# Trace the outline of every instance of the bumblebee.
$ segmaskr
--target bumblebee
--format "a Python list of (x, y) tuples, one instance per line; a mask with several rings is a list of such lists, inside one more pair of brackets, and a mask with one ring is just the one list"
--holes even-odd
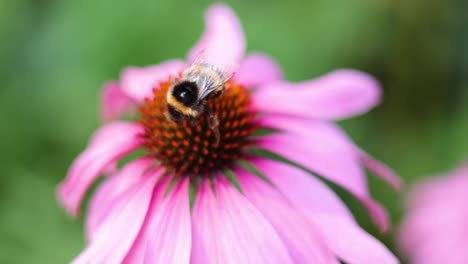
[(175, 78), (172, 85), (169, 89), (166, 96), (167, 102), (167, 113), (168, 119), (177, 122), (188, 119), (192, 125), (197, 124), (199, 115), (206, 114), (209, 120), (209, 124), (210, 128), (214, 133), (217, 142), (219, 142), (220, 135), (218, 128), (219, 122), (217, 117), (208, 106), (206, 100), (218, 97), (225, 89), (225, 83), (233, 76), (228, 72), (224, 71), (214, 65), (204, 62), (195, 62), (183, 72), (180, 78)]

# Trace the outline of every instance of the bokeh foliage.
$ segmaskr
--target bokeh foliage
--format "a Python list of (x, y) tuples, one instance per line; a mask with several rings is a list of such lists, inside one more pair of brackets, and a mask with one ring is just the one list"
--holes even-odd
[[(90, 134), (99, 126), (98, 107), (100, 88), (106, 80), (117, 79), (122, 68), (131, 65), (143, 66), (178, 57), (182, 58), (201, 34), (203, 26), (202, 14), (211, 1), (90, 0), (76, 1), (40, 0), (0, 0), (0, 150), (1, 177), (0, 192), (0, 263), (66, 263), (84, 247), (82, 215), (78, 221), (71, 221), (57, 205), (54, 195), (57, 183), (63, 178), (70, 163), (84, 147)], [(467, 4), (461, 0), (426, 0), (404, 1), (380, 0), (246, 1), (229, 1), (242, 20), (248, 39), (249, 51), (259, 50), (269, 54), (281, 63), (288, 79), (296, 81), (312, 78), (337, 68), (349, 67), (364, 70), (374, 75), (382, 82), (385, 94), (383, 104), (369, 114), (340, 122), (360, 146), (390, 165), (403, 176), (408, 186), (425, 177), (448, 170), (468, 156), (468, 27)], [(401, 218), (404, 193), (396, 194), (381, 181), (370, 178), (371, 192), (388, 207), (394, 224)], [(362, 224), (394, 250), (393, 236), (378, 234), (360, 205), (347, 192), (339, 192), (352, 208)]]

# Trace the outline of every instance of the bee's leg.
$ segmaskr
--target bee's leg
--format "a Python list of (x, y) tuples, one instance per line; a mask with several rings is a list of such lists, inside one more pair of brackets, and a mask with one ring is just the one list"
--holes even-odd
[(213, 131), (215, 138), (215, 144), (218, 145), (220, 140), (219, 124), (219, 121), (216, 115), (214, 115), (210, 108), (207, 106), (205, 106), (205, 112), (207, 115), (209, 119), (209, 126), (212, 131)]
[(199, 123), (199, 118), (195, 118), (191, 117), (189, 119), (189, 124), (193, 127), (198, 125)]
[[(195, 126), (199, 124), (199, 118), (198, 116), (196, 117), (191, 117), (189, 118), (189, 122), (191, 126)], [(196, 104), (195, 108), (198, 113), (204, 113), (205, 109), (205, 105), (201, 103), (197, 105)]]

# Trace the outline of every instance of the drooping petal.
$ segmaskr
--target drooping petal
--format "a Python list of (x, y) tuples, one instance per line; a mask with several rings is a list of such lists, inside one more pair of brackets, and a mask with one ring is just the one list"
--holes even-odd
[(134, 106), (135, 102), (121, 90), (117, 82), (108, 82), (104, 87), (101, 96), (101, 117), (103, 121), (108, 122), (117, 119), (126, 112), (131, 110)]
[(58, 187), (58, 198), (68, 212), (73, 216), (77, 215), (81, 201), (87, 189), (102, 172), (110, 165), (126, 154), (134, 150), (140, 146), (140, 141), (138, 137), (142, 131), (142, 127), (136, 124), (121, 122), (115, 122), (104, 126), (96, 132), (95, 136), (93, 136), (87, 149), (79, 155), (70, 168), (66, 178)]
[(170, 60), (159, 64), (142, 68), (136, 67), (130, 67), (124, 70), (121, 75), (121, 83), (120, 83), (122, 91), (138, 102), (143, 102), (145, 98), (151, 98), (153, 88), (158, 88), (160, 82), (169, 80), (169, 77), (176, 77), (179, 73), (183, 71), (186, 66), (185, 62), (178, 60)]
[(193, 209), (192, 220), (192, 248), (191, 263), (195, 264), (216, 263), (260, 263), (292, 263), (285, 246), (272, 226), (254, 206), (229, 183), (222, 180), (222, 175), (216, 175), (215, 194), (207, 181), (201, 183)]
[(317, 231), (315, 226), (307, 218), (276, 190), (265, 182), (243, 169), (237, 168), (235, 172), (243, 192), (246, 196), (268, 220), (276, 230), (287, 248), (294, 263), (338, 263), (338, 261), (327, 247)]
[[(127, 130), (132, 131), (139, 127), (137, 124), (124, 121), (116, 121), (102, 126), (91, 135), (88, 141), (88, 147), (98, 146), (110, 139), (123, 137)], [(144, 129), (140, 127), (139, 129)]]
[(349, 210), (336, 194), (325, 184), (315, 177), (307, 173), (303, 170), (278, 161), (260, 158), (257, 158), (252, 161), (254, 167), (256, 168), (274, 184), (295, 207), (310, 213), (326, 213), (340, 216), (354, 223), (354, 218)]
[(254, 88), (260, 86), (265, 85), (279, 81), (283, 79), (283, 74), (281, 69), (279, 65), (270, 57), (261, 53), (251, 53), (243, 60), (234, 76), (234, 80), (238, 83), (248, 88)]
[(140, 176), (140, 180), (129, 190), (124, 193), (116, 200), (111, 211), (106, 219), (102, 224), (87, 247), (73, 262), (74, 264), (89, 263), (121, 263), (134, 242), (141, 228), (151, 201), (154, 185), (162, 170), (158, 170)]
[[(111, 129), (100, 129), (95, 132), (90, 138), (88, 144), (88, 148), (92, 147), (92, 146), (101, 144), (101, 142), (106, 141), (110, 138), (119, 137), (120, 130), (124, 130), (128, 128), (129, 123), (125, 122), (118, 121), (114, 121)], [(102, 174), (109, 175), (114, 174), (117, 170), (117, 161), (119, 160), (115, 160), (115, 161), (108, 164), (102, 172)]]
[(349, 146), (349, 142), (344, 140), (336, 134), (333, 127), (324, 122), (316, 122), (307, 123), (309, 129), (307, 133), (296, 133), (290, 132), (278, 134), (273, 134), (263, 137), (258, 140), (258, 145), (309, 169), (334, 182), (347, 190), (359, 199), (367, 209), (374, 221), (382, 231), (386, 231), (389, 225), (386, 213), (382, 206), (372, 199), (369, 195), (365, 174), (361, 168), (359, 162)]
[[(381, 263), (370, 261), (376, 256), (369, 254), (369, 262), (355, 260), (364, 260), (366, 250), (373, 250), (378, 255), (387, 254), (388, 252), (379, 242), (363, 231), (356, 224), (350, 212), (335, 193), (324, 184), (317, 179), (299, 169), (277, 161), (262, 159), (254, 159), (254, 165), (258, 169), (279, 188), (286, 197), (310, 219), (315, 223), (319, 222), (319, 231), (324, 232), (324, 237), (330, 249), (342, 259), (350, 263)], [(333, 229), (333, 221), (327, 226), (326, 217), (332, 218), (336, 217), (336, 222), (340, 223), (342, 228), (347, 232), (356, 236), (353, 238), (343, 238), (344, 234), (339, 232), (334, 233), (327, 229)], [(356, 245), (351, 248), (346, 248), (346, 243), (352, 243), (352, 239), (356, 241), (361, 241), (359, 245)], [(359, 246), (364, 246), (368, 244), (371, 246), (360, 250)], [(324, 228), (328, 230), (321, 230)]]
[(191, 250), (191, 221), (189, 203), (188, 187), (189, 179), (184, 179), (172, 190), (168, 197), (163, 200), (161, 205), (149, 216), (150, 220), (148, 233), (152, 235), (147, 240), (144, 262), (149, 264), (156, 263), (189, 263)]
[(375, 159), (364, 151), (356, 147), (356, 151), (359, 158), (361, 162), (368, 170), (372, 172), (376, 175), (380, 177), (392, 186), (396, 190), (400, 190), (402, 186), (402, 181), (398, 175), (390, 168), (381, 162)]
[[(346, 186), (357, 193), (363, 194), (367, 193), (366, 178), (349, 145), (348, 141), (342, 138), (340, 134), (331, 125), (326, 122), (317, 121), (313, 122), (303, 122), (302, 126), (303, 130), (297, 130), (293, 127), (302, 125), (292, 120), (288, 123), (285, 123), (284, 126), (288, 125), (291, 130), (269, 135), (259, 138), (259, 144), (267, 149), (287, 158), (291, 158), (299, 164), (316, 172), (341, 185)], [(259, 122), (270, 127), (279, 124), (283, 121), (287, 122), (290, 119), (283, 119), (277, 118), (278, 122), (274, 124), (273, 119), (268, 120), (266, 116)], [(296, 149), (306, 155), (301, 156), (292, 150)]]
[(142, 158), (129, 163), (114, 175), (108, 178), (97, 190), (93, 195), (90, 202), (88, 212), (86, 219), (86, 234), (89, 242), (92, 240), (100, 226), (105, 221), (115, 204), (115, 201), (124, 193), (130, 189), (141, 180), (141, 175), (155, 162), (150, 158)]
[(213, 4), (207, 11), (205, 18), (205, 30), (201, 38), (191, 51), (189, 53), (189, 61), (192, 62), (196, 61), (201, 57), (206, 62), (217, 66), (223, 69), (233, 71), (238, 67), (244, 55), (246, 46), (243, 30), (241, 24), (236, 15), (226, 4)]
[(317, 129), (317, 124), (320, 124), (325, 129), (324, 133), (334, 137), (334, 141), (339, 142), (343, 149), (348, 147), (349, 155), (355, 156), (357, 160), (377, 176), (378, 176), (391, 185), (394, 189), (399, 190), (402, 184), (400, 177), (384, 164), (375, 159), (367, 153), (354, 144), (353, 142), (342, 129), (333, 123), (331, 123), (315, 120), (309, 120), (302, 118), (273, 114), (262, 116), (261, 121), (262, 126), (295, 133), (301, 134), (307, 137), (311, 137), (314, 130)]
[(378, 104), (380, 100), (381, 92), (378, 82), (370, 76), (362, 72), (351, 70), (338, 70), (317, 79), (296, 83), (279, 83), (268, 85), (252, 94), (253, 104), (256, 109), (262, 112), (286, 114), (309, 118), (333, 120), (346, 118), (364, 113)]
[(338, 216), (325, 214), (315, 214), (310, 216), (310, 217), (318, 227), (331, 250), (347, 263), (354, 264), (372, 264), (376, 263), (383, 264), (394, 264), (399, 263), (398, 259), (379, 241), (364, 231), (356, 224)]
[(125, 264), (144, 263), (144, 260), (147, 248), (148, 240), (154, 235), (150, 232), (155, 228), (151, 225), (157, 224), (151, 216), (154, 215), (155, 211), (160, 210), (161, 204), (165, 197), (166, 191), (171, 181), (171, 177), (162, 177), (157, 183), (154, 188), (150, 205), (148, 212), (139, 234), (135, 240), (132, 247), (129, 251), (123, 262)]

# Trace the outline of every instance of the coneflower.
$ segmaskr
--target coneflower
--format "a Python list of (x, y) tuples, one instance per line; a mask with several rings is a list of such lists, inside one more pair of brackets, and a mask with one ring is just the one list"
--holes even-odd
[[(377, 104), (380, 98), (380, 88), (373, 78), (361, 72), (350, 70), (338, 70), (318, 79), (296, 83), (283, 81), (280, 67), (270, 58), (258, 52), (245, 56), (245, 40), (240, 22), (229, 7), (218, 4), (208, 8), (205, 33), (189, 54), (188, 62), (176, 59), (145, 68), (129, 68), (123, 71), (120, 81), (107, 84), (103, 94), (103, 115), (107, 122), (92, 137), (86, 149), (73, 163), (65, 180), (58, 188), (59, 199), (70, 214), (76, 217), (85, 191), (102, 174), (109, 174), (92, 197), (86, 217), (87, 246), (73, 263), (337, 263), (342, 260), (348, 263), (398, 263), (397, 259), (378, 241), (360, 228), (347, 208), (337, 195), (311, 173), (316, 173), (344, 188), (359, 199), (382, 230), (389, 226), (385, 211), (369, 194), (362, 164), (398, 188), (400, 180), (388, 169), (356, 146), (332, 121), (365, 112)], [(224, 56), (228, 62), (239, 66), (234, 75), (226, 84), (227, 88), (219, 97), (206, 101), (219, 121), (219, 143), (203, 114), (196, 125), (188, 121), (172, 122), (166, 116), (166, 93), (175, 77), (181, 74), (202, 50)], [(120, 168), (116, 164), (121, 158), (139, 149), (144, 149), (144, 154)], [(116, 121), (124, 112), (137, 109), (138, 114), (133, 121)]]

